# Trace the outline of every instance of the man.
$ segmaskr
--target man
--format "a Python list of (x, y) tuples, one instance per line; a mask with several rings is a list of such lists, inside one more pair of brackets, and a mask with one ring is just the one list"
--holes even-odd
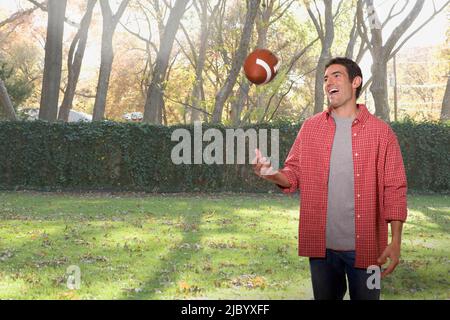
[[(300, 191), (299, 251), (299, 255), (309, 257), (314, 299), (343, 299), (347, 289), (346, 276), (348, 280), (350, 299), (380, 299), (380, 288), (371, 286), (372, 273), (367, 272), (367, 267), (384, 265), (389, 257), (390, 262), (380, 277), (390, 274), (399, 263), (402, 227), (407, 215), (407, 182), (401, 153), (397, 138), (389, 125), (369, 113), (364, 105), (356, 104), (362, 85), (362, 74), (358, 65), (348, 58), (334, 58), (326, 66), (324, 78), (324, 89), (329, 105), (327, 110), (311, 117), (304, 122), (281, 170), (274, 171), (267, 159), (263, 157), (258, 149), (253, 163), (255, 174), (278, 185), (286, 193)], [(388, 245), (388, 222), (391, 226), (391, 240)]]

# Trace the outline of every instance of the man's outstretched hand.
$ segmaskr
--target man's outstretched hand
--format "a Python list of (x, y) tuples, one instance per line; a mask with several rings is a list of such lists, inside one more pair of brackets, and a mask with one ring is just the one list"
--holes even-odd
[(252, 161), (253, 169), (256, 175), (260, 177), (265, 178), (265, 176), (271, 176), (275, 175), (278, 171), (273, 169), (271, 165), (270, 160), (265, 157), (263, 157), (259, 149), (255, 149), (256, 156)]
[(256, 175), (280, 186), (280, 187), (287, 188), (291, 186), (287, 178), (284, 174), (273, 168), (269, 160), (265, 157), (263, 157), (259, 149), (255, 149), (256, 157), (252, 160), (253, 169)]

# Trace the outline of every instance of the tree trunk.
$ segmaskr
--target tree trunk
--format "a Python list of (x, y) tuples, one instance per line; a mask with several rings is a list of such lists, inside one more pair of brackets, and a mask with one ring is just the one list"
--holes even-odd
[[(196, 67), (196, 76), (194, 85), (191, 96), (192, 98), (192, 106), (199, 109), (203, 109), (200, 102), (204, 101), (203, 81), (203, 77), (202, 75), (205, 64), (206, 58), (207, 46), (207, 42), (209, 34), (208, 15), (207, 2), (204, 0), (200, 0), (199, 4), (201, 8), (201, 27), (200, 44), (197, 62)], [(191, 113), (191, 122), (200, 120), (200, 111), (192, 108)]]
[(9, 96), (7, 90), (7, 89), (2, 79), (0, 79), (0, 105), (2, 108), (5, 115), (8, 120), (17, 120), (16, 114)]
[(118, 10), (115, 15), (113, 15), (108, 0), (100, 0), (103, 19), (102, 41), (101, 50), (101, 59), (100, 68), (93, 114), (93, 121), (100, 121), (104, 119), (104, 116), (106, 105), (107, 94), (114, 56), (112, 40), (116, 27), (128, 4), (129, 0), (123, 0), (120, 5)]
[(443, 121), (450, 120), (450, 77), (448, 77), (447, 84), (443, 100), (440, 118)]
[(371, 68), (372, 76), (372, 83), (370, 86), (370, 90), (374, 99), (375, 107), (375, 115), (380, 118), (388, 122), (390, 118), (390, 112), (389, 107), (388, 100), (387, 71), (387, 64), (380, 61), (376, 62), (374, 61)]
[(375, 104), (375, 115), (386, 121), (390, 121), (390, 116), (388, 100), (387, 79), (387, 65), (390, 55), (400, 39), (416, 19), (422, 9), (425, 0), (418, 0), (407, 16), (405, 18), (393, 31), (384, 45), (383, 46), (382, 25), (378, 20), (375, 8), (373, 4), (373, 0), (367, 0), (366, 3), (368, 8), (371, 33), (373, 38), (370, 41), (370, 50), (373, 61), (372, 68), (372, 83), (370, 88)]
[(173, 47), (173, 43), (180, 24), (181, 19), (184, 13), (189, 0), (177, 0), (173, 8), (172, 8), (164, 30), (163, 38), (160, 44), (160, 48), (156, 60), (151, 82), (147, 94), (144, 110), (144, 121), (156, 124), (162, 124), (162, 114), (164, 99), (164, 81), (168, 66), (171, 52)]
[(96, 96), (94, 105), (93, 116), (93, 121), (100, 121), (104, 119), (104, 115), (106, 106), (106, 102), (107, 94), (114, 56), (112, 42), (112, 34), (108, 32), (102, 35), (101, 57), (101, 61), (98, 82), (96, 92)]
[[(79, 29), (73, 40), (69, 51), (68, 60), (68, 81), (67, 86), (57, 119), (67, 122), (72, 105), (77, 85), (88, 37), (88, 32), (91, 21), (94, 8), (97, 0), (89, 0), (87, 7), (86, 12), (81, 21)], [(77, 48), (75, 53), (75, 48)]]
[(244, 108), (246, 102), (247, 102), (250, 89), (250, 85), (249, 81), (245, 78), (244, 82), (240, 88), (239, 92), (238, 97), (235, 102), (235, 103), (232, 104), (231, 111), (231, 119), (234, 126), (239, 126), (241, 123), (241, 115)]
[(315, 89), (314, 110), (314, 114), (319, 113), (323, 111), (324, 103), (323, 80), (325, 69), (326, 64), (331, 57), (331, 47), (333, 43), (334, 39), (334, 30), (332, 6), (332, 0), (324, 0), (325, 10), (325, 29), (323, 29), (322, 24), (320, 20), (320, 14), (318, 18), (319, 22), (308, 6), (307, 10), (315, 26), (320, 39), (322, 48), (321, 53), (318, 60), (315, 77)]
[(323, 47), (318, 61), (315, 78), (315, 89), (314, 110), (314, 114), (319, 113), (323, 111), (325, 99), (324, 100), (323, 83), (324, 83), (323, 76), (324, 76), (326, 63), (330, 60), (331, 56), (330, 50), (324, 47)]
[(190, 113), (191, 115), (190, 119), (191, 123), (200, 120), (200, 117), (202, 113), (199, 109), (203, 109), (201, 102), (205, 100), (203, 88), (203, 83), (202, 74), (201, 74), (203, 70), (198, 67), (198, 70), (202, 70), (198, 73), (196, 71), (196, 78), (194, 86), (191, 94), (192, 104), (193, 108), (194, 107), (198, 109), (192, 109)]
[(222, 119), (223, 108), (225, 103), (232, 91), (247, 53), (250, 40), (256, 16), (261, 0), (249, 0), (247, 6), (248, 7), (244, 26), (241, 37), (238, 49), (233, 59), (230, 72), (224, 84), (217, 94), (213, 114), (212, 121), (215, 123), (220, 123)]
[[(257, 41), (256, 48), (264, 49), (267, 45), (267, 36), (268, 30), (270, 26), (270, 19), (272, 15), (274, 7), (275, 1), (271, 0), (263, 9), (260, 6), (256, 19)], [(240, 125), (241, 119), (241, 115), (244, 108), (245, 103), (247, 102), (250, 89), (250, 82), (245, 78), (239, 91), (238, 97), (235, 102), (231, 106), (231, 119), (234, 126)], [(261, 106), (264, 100), (264, 94), (262, 91), (256, 98), (257, 102), (256, 103), (257, 106)]]
[(67, 0), (48, 0), (48, 16), (47, 33), (45, 49), (45, 60), (41, 98), (40, 104), (39, 119), (50, 121), (56, 121), (58, 110), (58, 103), (61, 77), (62, 57), (62, 53), (65, 13)]
[[(349, 42), (348, 42), (345, 54), (345, 57), (349, 59), (353, 59), (355, 44), (356, 46), (356, 41), (358, 37), (357, 28), (357, 15), (355, 14), (351, 31), (350, 32), (349, 38)], [(358, 0), (360, 1), (362, 0)]]

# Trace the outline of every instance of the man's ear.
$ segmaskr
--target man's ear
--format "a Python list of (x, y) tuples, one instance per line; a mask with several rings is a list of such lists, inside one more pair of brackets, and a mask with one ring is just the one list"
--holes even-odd
[(352, 82), (352, 86), (355, 90), (356, 89), (360, 86), (362, 82), (362, 78), (360, 76), (356, 76), (353, 80)]

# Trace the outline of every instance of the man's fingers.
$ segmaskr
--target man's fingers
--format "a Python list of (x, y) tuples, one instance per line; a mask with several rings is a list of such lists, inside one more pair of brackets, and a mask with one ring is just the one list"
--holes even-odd
[(385, 251), (384, 251), (381, 256), (377, 259), (377, 262), (382, 265), (386, 263), (387, 261), (388, 253)]
[(266, 160), (266, 158), (261, 156), (263, 155), (261, 153), (258, 149), (255, 149), (255, 155), (256, 155), (254, 159), (253, 159), (251, 163), (253, 164), (264, 163)]
[(261, 159), (257, 159), (255, 164), (253, 166), (254, 172), (259, 176), (261, 175), (261, 171), (263, 167), (266, 164), (262, 162)]
[(263, 163), (260, 173), (261, 171), (261, 175), (273, 175), (277, 173), (278, 171), (273, 168), (269, 159)]
[(257, 149), (255, 149), (255, 157), (252, 161), (252, 164), (257, 164), (259, 160), (260, 156), (260, 151)]
[(252, 165), (259, 165), (257, 164), (261, 163), (261, 154), (259, 150), (257, 149), (255, 149), (255, 155), (256, 155), (254, 159), (251, 162)]
[(262, 166), (263, 165), (259, 163), (257, 164), (256, 164), (253, 166), (254, 170), (255, 173), (259, 174)]
[(396, 267), (397, 266), (399, 262), (397, 261), (391, 261), (391, 262), (386, 269), (382, 272), (381, 277), (382, 278), (386, 277), (388, 275), (393, 272)]
[(272, 166), (267, 166), (269, 167), (263, 167), (261, 170), (261, 175), (273, 175), (277, 173), (279, 171), (274, 170)]
[(253, 168), (255, 173), (260, 176), (265, 175), (271, 175), (276, 174), (277, 171), (274, 170), (271, 165), (270, 159), (263, 157), (259, 149), (255, 149), (255, 154), (256, 156), (252, 161)]

